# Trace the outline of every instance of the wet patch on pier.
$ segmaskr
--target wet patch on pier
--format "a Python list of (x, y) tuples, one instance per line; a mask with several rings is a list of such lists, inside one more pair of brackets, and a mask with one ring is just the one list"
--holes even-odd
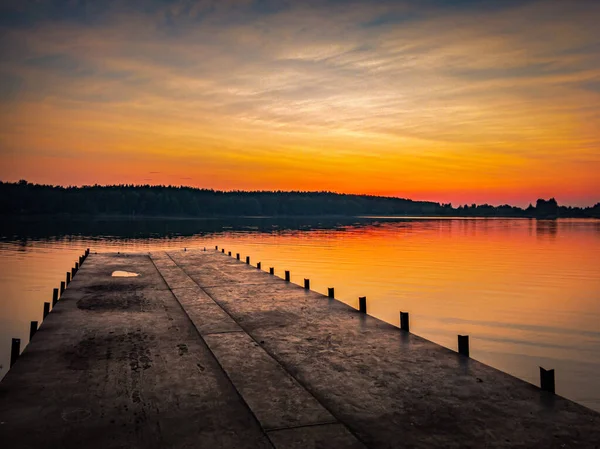
[[(151, 357), (150, 346), (155, 337), (139, 330), (122, 334), (110, 334), (107, 336), (89, 336), (83, 339), (72, 348), (64, 353), (64, 356), (68, 362), (69, 369), (74, 370), (88, 370), (91, 361), (106, 360), (106, 361), (115, 360), (119, 362), (128, 362), (132, 373), (137, 373), (152, 367), (152, 361)], [(120, 348), (127, 348), (127, 350), (120, 350)]]
[(95, 284), (85, 287), (84, 289), (86, 292), (95, 293), (120, 292), (135, 291), (139, 288), (136, 284), (130, 283), (114, 283), (109, 283)]
[(142, 312), (148, 309), (150, 302), (141, 292), (134, 291), (130, 293), (118, 293), (118, 291), (112, 290), (102, 295), (97, 294), (87, 295), (77, 301), (77, 307), (83, 310), (103, 312), (117, 311), (136, 312)]

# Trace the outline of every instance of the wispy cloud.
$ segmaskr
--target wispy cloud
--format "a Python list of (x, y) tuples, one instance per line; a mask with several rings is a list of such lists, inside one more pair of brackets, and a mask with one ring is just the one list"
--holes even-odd
[[(8, 3), (0, 21), (2, 63), (0, 67), (0, 156), (9, 162), (0, 177), (25, 176), (29, 167), (19, 155), (40, 156), (81, 154), (93, 159), (105, 156), (143, 159), (156, 167), (168, 160), (175, 178), (193, 171), (192, 179), (208, 179), (222, 187), (306, 188), (392, 193), (431, 194), (433, 181), (440, 191), (464, 192), (465, 181), (474, 189), (486, 176), (499, 180), (494, 196), (501, 202), (503, 189), (520, 182), (528, 186), (527, 197), (559, 189), (570, 192), (566, 200), (589, 201), (600, 188), (596, 173), (600, 171), (600, 42), (596, 29), (600, 6), (595, 2), (526, 1), (488, 2), (427, 0), (423, 2), (273, 2), (253, 1), (97, 2), (66, 2)], [(99, 180), (111, 179), (98, 173)]]

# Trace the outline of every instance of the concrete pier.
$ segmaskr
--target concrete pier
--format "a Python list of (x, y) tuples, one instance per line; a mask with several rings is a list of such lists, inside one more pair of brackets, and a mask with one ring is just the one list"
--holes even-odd
[[(33, 338), (0, 385), (0, 446), (10, 448), (54, 447), (69, 448), (367, 448), (600, 447), (600, 414), (355, 310), (342, 303), (259, 270), (217, 250), (181, 251), (165, 253), (89, 255)], [(138, 273), (138, 277), (111, 277), (116, 270)]]

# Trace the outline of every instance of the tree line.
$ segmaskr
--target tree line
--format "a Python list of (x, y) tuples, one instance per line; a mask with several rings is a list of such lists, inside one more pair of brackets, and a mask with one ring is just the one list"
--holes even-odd
[(555, 199), (539, 200), (525, 209), (508, 205), (497, 206), (472, 204), (455, 207), (449, 204), (390, 197), (343, 194), (328, 192), (277, 191), (224, 191), (177, 186), (126, 185), (67, 187), (35, 184), (22, 180), (16, 183), (0, 182), (0, 215), (49, 215), (163, 217), (223, 217), (246, 216), (357, 216), (371, 215), (420, 216), (519, 217), (542, 218), (573, 217), (590, 217), (600, 218), (600, 203), (586, 208), (559, 206)]

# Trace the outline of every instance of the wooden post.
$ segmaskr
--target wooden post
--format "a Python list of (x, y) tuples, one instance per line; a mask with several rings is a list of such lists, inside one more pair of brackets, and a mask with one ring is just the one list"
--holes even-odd
[(71, 280), (73, 280), (76, 273), (75, 270), (74, 266), (72, 269), (71, 267)]
[(20, 339), (16, 338), (13, 338), (12, 341), (11, 348), (10, 367), (12, 367), (16, 361), (20, 354)]
[(256, 266), (256, 268), (260, 270), (261, 268), (261, 262), (258, 262)]
[(310, 290), (310, 280), (308, 279), (304, 279), (304, 287), (306, 290)]
[(236, 259), (239, 260), (240, 260), (240, 254), (238, 253), (236, 253)]
[(86, 253), (86, 257), (89, 255), (90, 251), (90, 250), (88, 247), (85, 252)]
[(50, 312), (50, 303), (48, 302), (44, 302), (43, 315), (44, 320)]
[(246, 256), (246, 264), (250, 264), (250, 256)]
[(79, 265), (80, 265), (77, 261), (75, 264), (75, 271), (76, 273), (79, 269)]
[(232, 253), (230, 250), (228, 253), (228, 256), (231, 256), (232, 254)]
[(290, 271), (287, 271), (286, 269), (285, 274), (285, 280), (286, 282), (290, 282)]
[(58, 288), (54, 288), (53, 291), (52, 306), (54, 307), (56, 304), (58, 300), (58, 296), (59, 292)]
[(359, 297), (359, 311), (366, 314), (367, 312), (367, 306), (366, 297)]
[(555, 393), (555, 374), (554, 369), (548, 370), (543, 369), (545, 368), (540, 367), (540, 381), (541, 389), (548, 392)]
[(274, 275), (275, 271), (274, 267), (270, 267), (269, 269), (269, 273), (272, 275)]
[(334, 294), (334, 289), (335, 288), (331, 287), (329, 288), (328, 289), (328, 297), (330, 298), (334, 298), (335, 292)]
[(71, 280), (71, 274), (72, 273), (68, 272), (66, 274), (66, 285), (68, 286)]
[(467, 335), (458, 335), (458, 350), (459, 354), (469, 357), (469, 336)]
[(215, 249), (216, 250), (218, 250), (218, 246), (216, 244)]
[(410, 332), (409, 321), (409, 313), (407, 312), (400, 312), (400, 329), (407, 332)]
[(30, 332), (29, 336), (30, 340), (31, 340), (37, 331), (38, 327), (38, 321), (31, 321), (30, 324)]
[(225, 250), (223, 248), (222, 251), (221, 249), (222, 253), (225, 253)]
[(64, 293), (65, 289), (65, 281), (61, 281), (60, 288), (60, 294), (62, 295)]

